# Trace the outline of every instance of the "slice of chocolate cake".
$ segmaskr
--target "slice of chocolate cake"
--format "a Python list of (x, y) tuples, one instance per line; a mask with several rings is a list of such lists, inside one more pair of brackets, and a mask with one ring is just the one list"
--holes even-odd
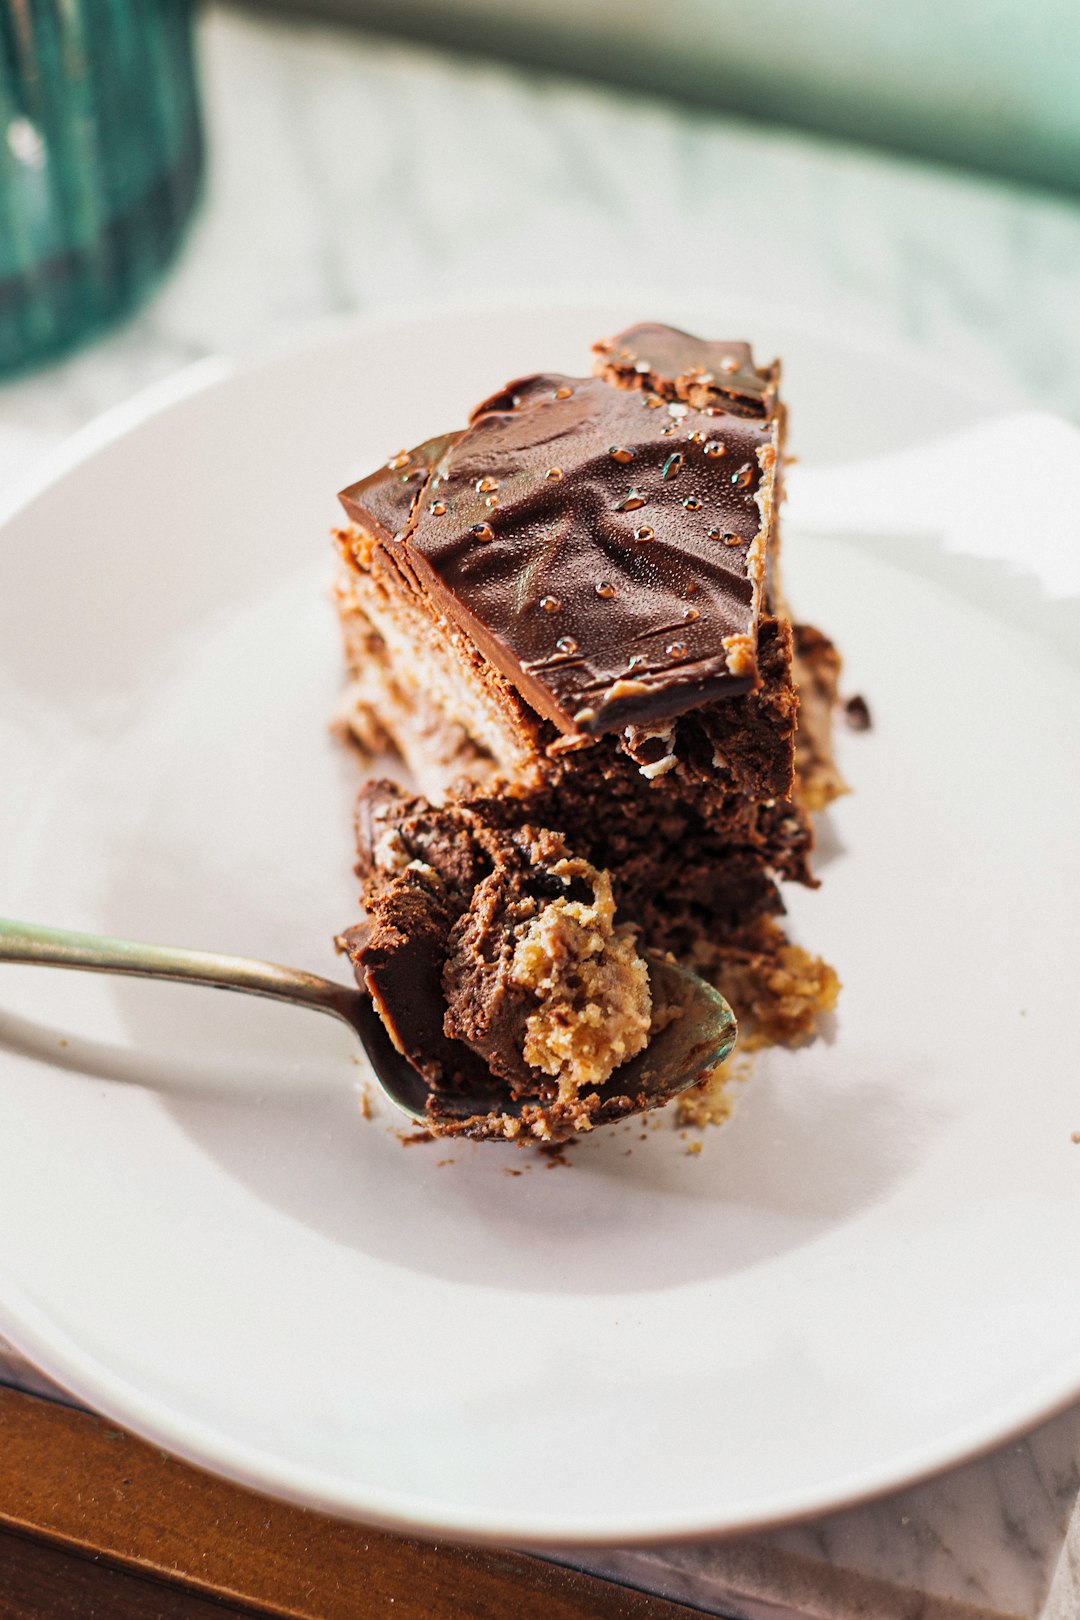
[[(807, 812), (843, 790), (828, 745), (838, 659), (824, 636), (806, 626), (795, 636), (779, 590), (777, 525), (784, 423), (776, 366), (757, 368), (745, 343), (707, 343), (661, 326), (639, 326), (597, 346), (593, 377), (533, 376), (515, 380), (476, 408), (467, 427), (400, 454), (340, 496), (351, 524), (338, 534), (343, 563), (338, 593), (350, 677), (343, 722), (365, 751), (397, 750), (424, 799), (378, 784), (363, 790), (357, 825), (367, 922), (344, 940), (391, 1033), (439, 1094), (483, 1064), (518, 1095), (577, 1106), (582, 1129), (590, 1122), (585, 1099), (647, 1039), (650, 1014), (644, 947), (670, 952), (713, 978), (760, 1037), (786, 1040), (808, 1035), (837, 992), (833, 971), (786, 941), (778, 880), (814, 884), (806, 863), (813, 836)], [(801, 729), (794, 666), (807, 689)]]

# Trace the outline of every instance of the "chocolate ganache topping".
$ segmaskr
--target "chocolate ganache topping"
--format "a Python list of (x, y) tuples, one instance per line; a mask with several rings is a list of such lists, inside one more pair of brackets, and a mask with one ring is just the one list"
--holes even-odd
[(429, 439), (411, 451), (402, 451), (391, 457), (384, 467), (339, 493), (339, 500), (350, 517), (370, 530), (382, 541), (401, 540), (413, 513), (439, 461), (461, 435), (457, 433), (449, 433)]
[(462, 627), (533, 708), (571, 738), (662, 722), (710, 699), (745, 692), (757, 685), (756, 635), (772, 516), (780, 420), (775, 404), (776, 369), (756, 370), (746, 344), (701, 342), (668, 327), (637, 327), (597, 347), (598, 377), (539, 375), (520, 379), (476, 408), (467, 429), (393, 458), (383, 470), (342, 493), (345, 511), (372, 530), (447, 618)]

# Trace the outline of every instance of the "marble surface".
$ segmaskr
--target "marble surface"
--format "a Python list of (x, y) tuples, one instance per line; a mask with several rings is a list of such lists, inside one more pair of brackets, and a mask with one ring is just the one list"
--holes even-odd
[(587, 1559), (589, 1569), (738, 1620), (1003, 1620), (1074, 1620), (1080, 1612), (1080, 1514), (1075, 1510), (1080, 1483), (1080, 1408), (1074, 1408), (1022, 1440), (934, 1481), (867, 1506), (766, 1535), (703, 1545), (597, 1554)]
[[(213, 158), (204, 206), (177, 267), (142, 314), (102, 343), (36, 375), (0, 386), (0, 501), (36, 461), (96, 414), (199, 358), (261, 347), (297, 327), (340, 312), (562, 289), (574, 303), (617, 289), (678, 291), (764, 305), (823, 326), (856, 327), (923, 347), (948, 364), (1080, 421), (1080, 205), (1072, 201), (714, 117), (336, 31), (212, 5), (203, 16), (202, 43)], [(573, 1560), (614, 1578), (743, 1620), (1071, 1620), (1080, 1612), (1080, 1407), (987, 1458), (880, 1503), (756, 1538), (676, 1548), (598, 1553)], [(40, 1389), (34, 1370), (0, 1352), (0, 1378)]]

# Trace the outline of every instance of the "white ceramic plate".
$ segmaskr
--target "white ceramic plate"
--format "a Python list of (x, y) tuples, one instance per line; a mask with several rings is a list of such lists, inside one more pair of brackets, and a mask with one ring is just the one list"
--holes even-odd
[[(9, 967), (0, 982), (0, 1331), (85, 1400), (176, 1453), (262, 1489), (342, 1514), (505, 1542), (570, 1543), (733, 1531), (828, 1509), (935, 1470), (1031, 1422), (1080, 1391), (1080, 1160), (1075, 1021), (1080, 679), (1065, 655), (934, 567), (934, 545), (799, 535), (795, 511), (787, 548), (788, 584), (800, 611), (836, 635), (876, 727), (839, 743), (856, 794), (836, 805), (822, 846), (823, 889), (793, 897), (795, 933), (838, 965), (846, 986), (832, 1040), (761, 1058), (730, 1123), (691, 1157), (678, 1131), (619, 1127), (581, 1143), (564, 1169), (499, 1146), (402, 1146), (388, 1109), (361, 1120), (357, 1061), (344, 1031), (309, 1014), (197, 991)], [(715, 327), (699, 310), (612, 310), (443, 318), (396, 329), (349, 328), (99, 434), (8, 520), (0, 538), (0, 844), (4, 912), (30, 919), (249, 954), (340, 972), (329, 941), (356, 913), (348, 828), (355, 769), (326, 736), (339, 678), (335, 629), (326, 597), (335, 490), (389, 453), (453, 422), (503, 377), (537, 367), (580, 368), (592, 337), (644, 312)], [(787, 354), (795, 445), (810, 460), (883, 451), (978, 419), (982, 407), (930, 369), (751, 318), (748, 335)]]

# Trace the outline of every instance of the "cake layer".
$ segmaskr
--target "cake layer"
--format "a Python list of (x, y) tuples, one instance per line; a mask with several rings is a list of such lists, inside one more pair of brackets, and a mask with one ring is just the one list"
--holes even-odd
[(386, 563), (384, 549), (358, 528), (338, 532), (345, 565), (337, 590), (350, 682), (341, 714), (367, 752), (378, 752), (388, 738), (435, 798), (474, 760), (478, 779), (493, 765), (504, 779), (530, 783), (590, 767), (592, 755), (624, 754), (638, 773), (651, 782), (675, 771), (669, 791), (694, 781), (710, 795), (786, 796), (792, 784), (797, 701), (791, 680), (791, 633), (787, 622), (767, 614), (758, 628), (758, 687), (751, 693), (700, 705), (688, 715), (588, 740), (588, 748), (564, 749), (554, 727), (534, 713), (472, 643)]
[[(704, 707), (658, 731), (596, 739), (589, 747), (549, 757), (542, 747), (526, 752), (524, 722), (483, 731), (488, 750), (480, 746), (466, 716), (490, 695), (481, 671), (442, 640), (419, 634), (413, 643), (395, 641), (397, 657), (377, 638), (358, 634), (354, 609), (347, 619), (357, 672), (352, 686), (369, 694), (360, 738), (394, 743), (428, 798), (485, 802), (484, 816), (508, 829), (530, 823), (559, 829), (581, 856), (615, 876), (621, 913), (645, 927), (651, 945), (683, 951), (704, 930), (714, 934), (736, 920), (782, 910), (776, 877), (812, 882), (806, 863), (812, 839), (808, 818), (790, 793), (795, 704), (789, 681), (791, 638), (787, 624), (767, 620), (762, 633), (763, 686), (758, 693)], [(450, 689), (445, 706), (433, 696)]]
[(337, 532), (343, 563), (335, 591), (343, 631), (349, 686), (343, 697), (341, 719), (368, 754), (378, 753), (389, 743), (405, 760), (428, 796), (440, 799), (451, 782), (463, 773), (478, 781), (493, 771), (524, 782), (539, 779), (543, 756), (543, 727), (537, 716), (527, 709), (512, 686), (492, 668), (473, 645), (443, 619), (400, 573), (384, 546), (369, 533), (356, 528)]

